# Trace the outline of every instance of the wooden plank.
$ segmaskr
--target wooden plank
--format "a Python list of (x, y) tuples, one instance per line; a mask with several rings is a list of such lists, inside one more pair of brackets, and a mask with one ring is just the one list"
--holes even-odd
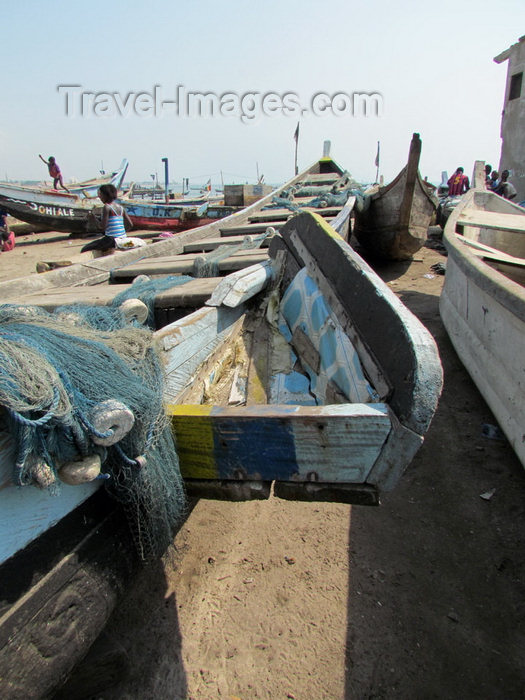
[(271, 224), (259, 223), (248, 224), (243, 226), (233, 226), (226, 228), (220, 228), (221, 237), (226, 237), (240, 235), (250, 235), (264, 233), (270, 225), (276, 230), (278, 231), (283, 224), (278, 222), (276, 222)]
[(264, 317), (257, 318), (257, 325), (253, 328), (252, 335), (250, 353), (250, 362), (248, 370), (246, 405), (248, 406), (261, 404), (266, 404), (268, 399), (269, 374), (270, 374), (269, 368), (271, 345), (271, 335), (269, 326)]
[[(53, 288), (44, 294), (36, 293), (22, 296), (17, 303), (24, 305), (35, 305), (51, 311), (60, 306), (79, 303), (99, 306), (110, 305), (116, 295), (131, 288), (131, 284), (101, 284), (87, 287), (75, 287)], [(203, 305), (209, 299), (222, 277), (193, 279), (183, 284), (174, 286), (157, 294), (155, 301), (155, 308), (159, 309), (174, 308), (196, 308)]]
[(364, 483), (390, 431), (391, 426), (387, 407), (383, 404), (340, 404), (320, 407), (282, 405), (235, 407), (192, 405), (167, 405), (167, 413), (171, 420), (179, 457), (181, 472), (185, 478), (240, 479), (269, 481), (273, 480), (301, 482)]
[(464, 238), (463, 242), (471, 248), (474, 254), (480, 257), (497, 262), (525, 267), (525, 258), (522, 258), (510, 255), (484, 244)]
[[(249, 217), (249, 222), (257, 222), (266, 221), (270, 222), (274, 221), (285, 221), (290, 217), (297, 213), (295, 212), (284, 208), (282, 209), (268, 209), (260, 212)], [(325, 208), (312, 208), (308, 211), (319, 214), (325, 218), (329, 216), (336, 216), (342, 207), (327, 207)]]
[(204, 307), (187, 316), (155, 332), (155, 336), (160, 343), (164, 353), (166, 378), (165, 395), (167, 402), (175, 402), (180, 394), (186, 387), (202, 362), (206, 360), (215, 349), (222, 344), (232, 331), (236, 322), (244, 312), (244, 308), (240, 306), (233, 309), (222, 307)]
[(184, 284), (173, 287), (157, 294), (155, 301), (155, 308), (197, 308), (203, 305), (211, 296), (217, 285), (224, 278), (220, 277), (203, 278), (193, 279)]
[(211, 297), (206, 303), (210, 306), (215, 306), (224, 305), (230, 307), (235, 307), (252, 297), (266, 286), (272, 278), (272, 264), (269, 259), (263, 263), (245, 268), (222, 279), (216, 287)]
[(101, 284), (100, 285), (77, 287), (72, 286), (51, 288), (43, 294), (42, 292), (22, 295), (17, 303), (24, 305), (37, 305), (47, 310), (51, 311), (60, 306), (78, 303), (98, 306), (102, 306), (110, 304), (115, 296), (123, 291), (127, 290), (132, 285), (126, 284), (113, 285)]
[[(150, 276), (162, 276), (174, 274), (192, 274), (194, 269), (194, 262), (198, 255), (194, 254), (182, 255), (146, 259), (130, 265), (112, 270), (112, 279), (128, 279), (143, 274)], [(259, 262), (262, 262), (268, 258), (268, 250), (255, 249), (240, 251), (219, 262), (218, 267), (220, 273), (229, 273)]]
[(505, 231), (519, 233), (525, 232), (525, 209), (522, 217), (520, 214), (504, 214), (496, 212), (468, 209), (464, 209), (461, 213), (457, 220), (457, 223), (464, 226), (468, 226), (493, 229), (498, 229)]
[(326, 184), (331, 184), (335, 182), (341, 178), (341, 174), (335, 173), (330, 173), (322, 174), (317, 173), (315, 174), (308, 174), (302, 182), (302, 183), (306, 185), (311, 184), (317, 185)]
[[(184, 253), (202, 253), (212, 251), (223, 245), (241, 245), (244, 243), (249, 243), (248, 238), (253, 238), (257, 235), (256, 232), (252, 232), (252, 235), (224, 236), (216, 238), (205, 239), (188, 244), (184, 246)], [(269, 243), (268, 239), (264, 239), (260, 242), (259, 247), (268, 247)], [(258, 234), (266, 232), (264, 230)]]

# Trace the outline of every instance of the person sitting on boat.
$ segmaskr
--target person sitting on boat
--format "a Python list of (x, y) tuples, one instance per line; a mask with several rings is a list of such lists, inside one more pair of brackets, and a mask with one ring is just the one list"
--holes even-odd
[(490, 164), (486, 164), (485, 167), (485, 183), (487, 188), (490, 182), (490, 175), (492, 170), (492, 166)]
[(449, 188), (448, 192), (448, 196), (453, 196), (462, 195), (468, 191), (470, 187), (468, 177), (464, 173), (464, 167), (458, 167), (454, 173), (449, 179), (447, 184)]
[(7, 252), (12, 250), (15, 246), (15, 236), (14, 232), (8, 230), (7, 218), (8, 214), (6, 210), (0, 209), (0, 230), (1, 248), (2, 252)]
[[(99, 222), (104, 231), (103, 236), (87, 244), (81, 248), (81, 252), (96, 250), (104, 251), (109, 250), (118, 246), (118, 239), (126, 239), (126, 225), (131, 229), (133, 225), (127, 213), (123, 207), (115, 201), (118, 195), (116, 187), (110, 184), (106, 184), (101, 186), (98, 191), (98, 195), (100, 199), (104, 204), (101, 221)], [(90, 215), (96, 218), (92, 211)]]
[(508, 180), (509, 174), (510, 176), (509, 170), (506, 169), (501, 172), (501, 178), (499, 186), (496, 188), (495, 192), (506, 199), (511, 200), (516, 197), (517, 193), (515, 188)]
[(48, 167), (49, 174), (53, 179), (53, 186), (56, 191), (58, 188), (58, 184), (67, 192), (69, 193), (69, 190), (64, 185), (60, 168), (56, 162), (55, 158), (51, 155), (47, 161), (39, 153), (39, 157)]

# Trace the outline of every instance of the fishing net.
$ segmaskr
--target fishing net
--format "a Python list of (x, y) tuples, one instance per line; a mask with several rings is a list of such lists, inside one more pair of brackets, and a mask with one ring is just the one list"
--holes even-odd
[(193, 275), (195, 278), (216, 277), (220, 275), (220, 262), (243, 250), (255, 249), (261, 247), (266, 238), (273, 236), (275, 233), (275, 228), (269, 226), (264, 233), (254, 236), (245, 236), (241, 243), (220, 245), (214, 250), (202, 255), (197, 256), (194, 261), (193, 268)]
[(56, 493), (60, 492), (60, 478), (70, 467), (94, 459), (100, 464), (100, 477), (111, 495), (123, 504), (140, 556), (145, 559), (157, 556), (165, 550), (184, 514), (185, 500), (176, 451), (163, 406), (164, 374), (153, 333), (147, 329), (128, 325), (124, 314), (119, 308), (78, 306), (59, 309), (53, 314), (36, 307), (4, 305), (0, 307), (0, 403), (7, 417), (7, 425), (16, 446), (13, 480), (17, 485), (32, 488), (36, 485)]
[(155, 328), (155, 301), (156, 295), (163, 291), (190, 281), (193, 277), (182, 275), (171, 275), (166, 277), (153, 279), (143, 276), (137, 277), (131, 286), (117, 295), (112, 302), (112, 307), (120, 307), (123, 302), (130, 299), (138, 299), (144, 303), (148, 309), (147, 325), (151, 328)]

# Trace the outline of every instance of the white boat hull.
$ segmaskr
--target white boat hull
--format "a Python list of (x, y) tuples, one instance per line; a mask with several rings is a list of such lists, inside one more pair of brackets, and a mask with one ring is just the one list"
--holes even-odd
[[(495, 253), (483, 249), (500, 247), (502, 260), (511, 256), (515, 258), (514, 264), (508, 266), (511, 275), (517, 279), (525, 266), (525, 257), (522, 269), (519, 262), (525, 251), (525, 211), (495, 195), (482, 191), (470, 191), (450, 216), (445, 232), (448, 255), (445, 283), (440, 300), (440, 313), (451, 340), (461, 360), (490, 408), (521, 462), (525, 467), (525, 290), (522, 285), (504, 273)], [(488, 225), (497, 213), (502, 221), (502, 230)], [(464, 237), (455, 235), (457, 224), (463, 227)], [(476, 221), (485, 222), (485, 226), (475, 226)], [(488, 257), (482, 259), (484, 251)], [(501, 269), (494, 269), (494, 263)], [(484, 219), (486, 211), (490, 215)]]

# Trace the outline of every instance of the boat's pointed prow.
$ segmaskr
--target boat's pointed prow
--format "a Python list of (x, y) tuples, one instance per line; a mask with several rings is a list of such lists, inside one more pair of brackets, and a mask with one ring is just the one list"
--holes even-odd
[(369, 205), (357, 210), (355, 235), (361, 245), (373, 255), (384, 259), (399, 260), (411, 259), (412, 255), (420, 249), (427, 237), (427, 230), (437, 206), (437, 199), (429, 189), (428, 184), (423, 181), (418, 170), (422, 145), (419, 133), (413, 133), (407, 164), (393, 181), (384, 187), (380, 186), (376, 188), (368, 195)]
[(476, 189), (485, 189), (485, 162), (480, 160), (475, 160), (472, 178), (472, 187)]

